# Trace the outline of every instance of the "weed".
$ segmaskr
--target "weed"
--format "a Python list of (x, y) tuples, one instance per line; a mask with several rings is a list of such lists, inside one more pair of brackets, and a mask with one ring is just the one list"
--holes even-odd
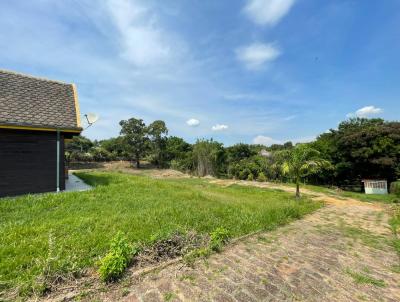
[(171, 301), (175, 298), (175, 294), (172, 292), (168, 292), (164, 294), (164, 301), (169, 302), (167, 301)]
[(130, 291), (128, 288), (124, 288), (122, 291), (122, 296), (125, 297), (125, 296), (129, 295)]
[(116, 236), (112, 240), (110, 246), (110, 250), (99, 262), (99, 270), (100, 277), (103, 281), (107, 282), (117, 280), (122, 275), (129, 263), (131, 256), (137, 254), (139, 250), (137, 249), (132, 249), (123, 233), (119, 231)]
[(370, 284), (379, 287), (385, 287), (386, 285), (384, 281), (385, 280), (377, 279), (376, 279), (366, 274), (362, 273), (355, 272), (349, 269), (346, 269), (346, 273), (352, 277), (357, 284)]
[(121, 276), (128, 264), (127, 260), (122, 254), (118, 253), (111, 251), (113, 252), (110, 252), (102, 259), (100, 261), (99, 273), (102, 280), (107, 282), (109, 281), (113, 281), (117, 279)]
[(182, 275), (179, 279), (181, 281), (185, 281), (185, 280), (190, 282), (191, 284), (195, 284), (196, 277), (194, 275), (190, 274), (184, 274), (186, 275)]
[(376, 235), (367, 230), (360, 227), (355, 227), (347, 225), (343, 220), (339, 224), (338, 228), (342, 233), (344, 235), (355, 240), (360, 240), (364, 245), (377, 249), (383, 249), (387, 244), (387, 239), (382, 236)]
[(63, 281), (68, 279), (72, 279), (76, 278), (80, 276), (81, 271), (76, 264), (76, 259), (72, 254), (65, 258), (60, 256), (60, 252), (57, 247), (57, 241), (52, 231), (49, 232), (48, 239), (48, 252), (46, 258), (43, 260), (39, 260), (36, 262), (40, 263), (41, 271), (39, 276), (35, 279), (30, 288), (23, 288), (21, 289), (24, 294), (29, 294), (30, 290), (37, 296), (41, 296), (50, 291), (53, 286)]
[(186, 254), (183, 258), (187, 265), (192, 266), (196, 259), (202, 258), (205, 259), (214, 252), (218, 252), (222, 250), (223, 245), (227, 243), (229, 238), (229, 231), (222, 227), (219, 227), (210, 233), (210, 238), (209, 242), (207, 246), (203, 246), (192, 250)]
[(399, 273), (400, 275), (400, 265), (394, 265), (391, 267), (391, 271), (397, 273)]
[(257, 241), (267, 243), (271, 243), (273, 240), (266, 237), (262, 235), (260, 235), (257, 237)]
[(229, 231), (222, 227), (219, 227), (210, 233), (210, 249), (214, 251), (220, 251), (223, 245), (227, 242), (229, 238)]
[(211, 253), (211, 251), (209, 247), (203, 247), (194, 250), (186, 254), (183, 259), (188, 266), (192, 266), (197, 259), (202, 258), (207, 258)]

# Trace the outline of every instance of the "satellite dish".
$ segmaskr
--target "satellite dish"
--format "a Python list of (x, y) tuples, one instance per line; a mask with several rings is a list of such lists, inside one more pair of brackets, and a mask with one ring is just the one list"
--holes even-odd
[(86, 129), (93, 125), (99, 118), (99, 116), (95, 113), (89, 113), (84, 115), (86, 118), (88, 125), (86, 128)]

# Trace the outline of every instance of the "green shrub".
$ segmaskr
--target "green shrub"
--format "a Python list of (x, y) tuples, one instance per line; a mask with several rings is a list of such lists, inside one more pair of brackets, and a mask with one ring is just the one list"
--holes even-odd
[(113, 252), (110, 252), (103, 258), (100, 261), (99, 273), (102, 280), (106, 282), (112, 281), (118, 279), (122, 274), (127, 266), (127, 259), (120, 253), (112, 251)]
[(262, 171), (258, 176), (257, 181), (262, 182), (266, 182), (267, 180), (267, 179), (264, 173)]
[(129, 257), (132, 252), (132, 248), (128, 242), (125, 236), (122, 232), (118, 232), (116, 236), (111, 240), (110, 249), (112, 251), (120, 254), (124, 257), (126, 258)]
[(397, 182), (392, 182), (390, 186), (390, 193), (394, 194), (400, 197), (400, 181), (395, 181)]
[(213, 251), (220, 251), (224, 244), (228, 241), (229, 237), (229, 231), (222, 227), (219, 227), (210, 233), (210, 249)]
[(249, 181), (253, 181), (254, 179), (254, 175), (251, 173), (249, 173), (247, 179)]
[(118, 232), (116, 236), (112, 240), (110, 246), (110, 250), (99, 262), (99, 271), (100, 277), (103, 281), (108, 282), (113, 281), (117, 279), (122, 275), (129, 263), (131, 257), (139, 252), (138, 247), (132, 248), (126, 238), (122, 232)]
[(247, 168), (246, 168), (242, 170), (238, 173), (238, 178), (241, 180), (245, 180), (249, 177), (247, 176), (252, 172)]

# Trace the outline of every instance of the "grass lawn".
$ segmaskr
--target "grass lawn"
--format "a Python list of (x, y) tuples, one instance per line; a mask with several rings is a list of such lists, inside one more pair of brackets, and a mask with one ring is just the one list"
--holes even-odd
[[(400, 202), (400, 197), (393, 194), (388, 194), (384, 195), (378, 194), (368, 194), (355, 192), (345, 191), (337, 191), (333, 189), (327, 187), (312, 185), (300, 185), (300, 191), (302, 187), (303, 188), (316, 192), (323, 193), (339, 197), (344, 197), (356, 199), (367, 202), (374, 202), (393, 203)], [(295, 186), (293, 183), (289, 185)]]
[(21, 294), (29, 294), (35, 286), (40, 275), (56, 273), (62, 275), (95, 265), (96, 261), (107, 252), (110, 240), (118, 231), (123, 231), (132, 243), (138, 241), (148, 242), (153, 234), (167, 234), (176, 230), (194, 230), (201, 233), (208, 233), (219, 227), (225, 227), (234, 238), (260, 229), (272, 229), (315, 210), (322, 205), (307, 199), (295, 200), (292, 194), (278, 191), (238, 186), (224, 188), (199, 179), (153, 179), (149, 177), (112, 172), (82, 172), (77, 175), (96, 188), (90, 191), (55, 194), (49, 194), (0, 199), (0, 290), (20, 289)]

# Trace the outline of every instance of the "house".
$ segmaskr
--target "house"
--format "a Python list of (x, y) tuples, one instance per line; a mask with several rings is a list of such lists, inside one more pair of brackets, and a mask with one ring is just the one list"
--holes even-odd
[(65, 189), (64, 156), (64, 141), (81, 133), (80, 116), (76, 89), (74, 84), (70, 84), (29, 76), (8, 71), (0, 70), (0, 197), (31, 193), (61, 191)]
[(262, 149), (259, 153), (260, 156), (267, 157), (271, 157), (272, 154), (270, 154), (272, 153), (266, 150), (267, 149)]
[(361, 181), (364, 183), (365, 194), (388, 194), (387, 183), (387, 181), (385, 180), (375, 180), (365, 179)]

